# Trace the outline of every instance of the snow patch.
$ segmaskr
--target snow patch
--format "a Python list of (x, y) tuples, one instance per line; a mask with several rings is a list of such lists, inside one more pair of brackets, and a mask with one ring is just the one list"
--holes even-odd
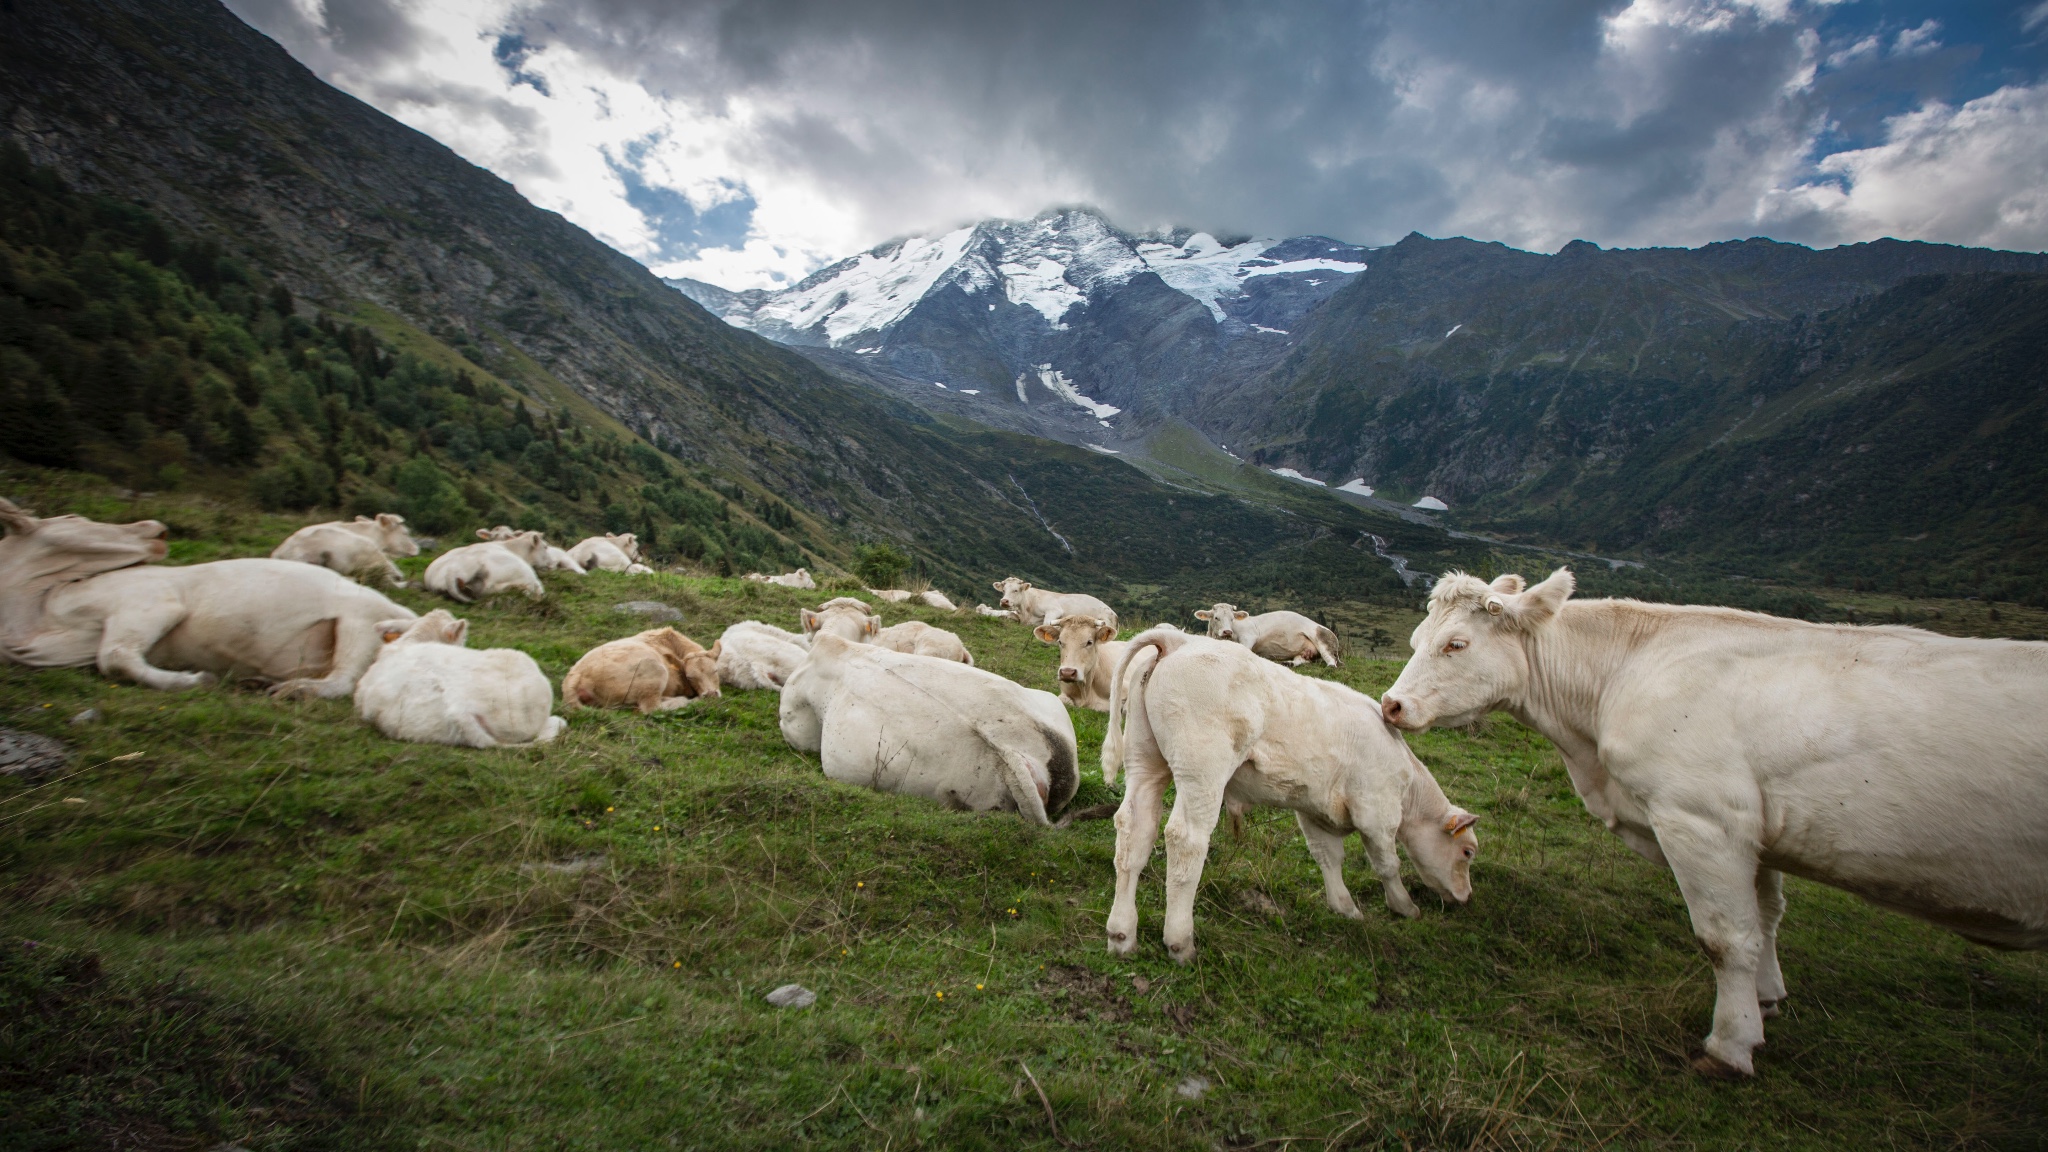
[(979, 389), (961, 389), (959, 394), (970, 396), (977, 396), (981, 393)]
[(1339, 486), (1336, 491), (1345, 492), (1367, 497), (1373, 496), (1374, 488), (1367, 485), (1361, 476)]
[(881, 348), (866, 348), (864, 349), (856, 349), (854, 354), (863, 355), (868, 355), (880, 353)]
[[(1080, 393), (1076, 386), (1050, 364), (1040, 364), (1036, 370), (1036, 377), (1041, 386), (1068, 402), (1087, 410), (1101, 422), (1121, 411), (1118, 407), (1096, 401)], [(1025, 372), (1017, 377), (1016, 384), (1020, 401), (1028, 403), (1026, 384), (1031, 374)]]
[(1444, 339), (1446, 340), (1456, 332), (1462, 328), (1462, 323), (1459, 323), (1445, 333)]
[(1303, 482), (1321, 487), (1328, 487), (1327, 483), (1304, 475), (1292, 468), (1281, 467), (1268, 469), (1272, 474), (1286, 478)]
[(976, 230), (964, 227), (937, 238), (914, 237), (861, 255), (812, 276), (761, 307), (753, 319), (756, 326), (765, 320), (779, 320), (800, 331), (822, 326), (833, 345), (863, 332), (879, 331), (902, 318), (963, 255)]
[[(1357, 262), (1322, 259), (1278, 261), (1264, 255), (1279, 242), (1270, 239), (1249, 241), (1227, 246), (1208, 233), (1196, 233), (1180, 246), (1158, 241), (1140, 241), (1136, 248), (1145, 265), (1171, 287), (1205, 304), (1219, 323), (1226, 317), (1220, 302), (1243, 295), (1242, 283), (1251, 277), (1309, 272), (1335, 271), (1348, 274), (1365, 271), (1366, 265)], [(1312, 280), (1309, 284), (1318, 285), (1326, 281)]]
[(1116, 450), (1092, 443), (1084, 443), (1084, 447), (1088, 449), (1102, 454), (1117, 455), (1121, 454), (1119, 450)]
[(1252, 328), (1257, 331), (1263, 333), (1285, 335), (1289, 335), (1288, 330), (1273, 328), (1261, 325), (1253, 324)]
[(1415, 501), (1412, 507), (1428, 511), (1447, 511), (1448, 507), (1444, 502), (1435, 497), (1426, 495)]
[(948, 386), (942, 382), (935, 381), (934, 383), (937, 388), (946, 389)]
[(1067, 268), (1048, 256), (1039, 256), (1028, 262), (1007, 262), (997, 266), (1004, 279), (1004, 290), (1010, 302), (1031, 307), (1040, 312), (1055, 330), (1065, 330), (1067, 326), (1060, 320), (1074, 304), (1086, 303), (1086, 294), (1067, 280)]

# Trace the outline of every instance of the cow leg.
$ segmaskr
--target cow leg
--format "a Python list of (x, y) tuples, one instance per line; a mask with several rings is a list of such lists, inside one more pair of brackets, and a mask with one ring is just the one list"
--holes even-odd
[(1786, 907), (1782, 873), (1774, 869), (1758, 868), (1756, 887), (1763, 941), (1756, 979), (1761, 1016), (1766, 1020), (1780, 1015), (1779, 1005), (1787, 993), (1776, 950), (1779, 926)]
[(1217, 771), (1185, 770), (1175, 774), (1176, 800), (1165, 826), (1167, 862), (1165, 920), (1163, 937), (1170, 955), (1183, 965), (1194, 960), (1194, 904), (1211, 839), (1221, 813), (1225, 785), (1235, 772), (1236, 764)]
[(1421, 912), (1410, 895), (1402, 878), (1395, 833), (1393, 829), (1360, 827), (1360, 832), (1370, 864), (1382, 884), (1386, 901), (1390, 909), (1406, 918), (1417, 918)]
[(1326, 901), (1332, 911), (1349, 919), (1360, 920), (1364, 918), (1345, 882), (1343, 873), (1344, 853), (1344, 832), (1326, 827), (1306, 813), (1297, 811), (1297, 821), (1312, 856), (1322, 872)]
[(1739, 829), (1686, 812), (1652, 811), (1652, 824), (1688, 906), (1695, 936), (1714, 967), (1717, 991), (1712, 1030), (1704, 1042), (1706, 1058), (1694, 1067), (1707, 1075), (1754, 1075), (1752, 1051), (1765, 1042), (1758, 992), (1758, 971), (1765, 940), (1758, 897), (1759, 869), (1754, 852), (1743, 847), (1748, 840)]
[(281, 699), (342, 699), (352, 695), (357, 681), (375, 660), (384, 643), (382, 637), (371, 623), (342, 618), (333, 621), (334, 634), (332, 663), (327, 676), (316, 678), (301, 677), (284, 681), (271, 688), (271, 695)]
[(1164, 762), (1148, 747), (1150, 754), (1133, 757), (1126, 775), (1126, 794), (1113, 820), (1117, 832), (1114, 860), (1116, 893), (1107, 923), (1108, 949), (1113, 953), (1126, 956), (1135, 950), (1139, 917), (1136, 905), (1136, 889), (1159, 833), (1165, 788), (1172, 776)]
[(107, 617), (97, 655), (97, 665), (102, 674), (127, 678), (145, 687), (167, 692), (214, 685), (219, 678), (210, 672), (175, 672), (157, 668), (147, 663), (146, 654), (187, 617), (186, 607), (173, 597), (161, 597), (140, 605), (123, 608)]

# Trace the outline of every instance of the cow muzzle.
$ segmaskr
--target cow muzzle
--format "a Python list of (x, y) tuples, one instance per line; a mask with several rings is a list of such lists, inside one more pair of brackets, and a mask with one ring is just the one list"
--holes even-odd
[(1228, 640), (1235, 640), (1234, 631), (1227, 629), (1223, 629), (1217, 633), (1217, 639)]
[(1380, 710), (1384, 721), (1397, 728), (1410, 731), (1418, 730), (1426, 726), (1416, 721), (1417, 712), (1412, 703), (1388, 693), (1381, 701)]
[(1078, 682), (1081, 678), (1079, 668), (1062, 667), (1058, 671), (1059, 679), (1063, 682)]

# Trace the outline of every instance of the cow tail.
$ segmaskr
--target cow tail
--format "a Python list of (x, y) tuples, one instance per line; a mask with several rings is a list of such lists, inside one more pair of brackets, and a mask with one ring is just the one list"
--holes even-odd
[[(1032, 822), (1042, 825), (1051, 825), (1046, 809), (1046, 802), (1051, 792), (1041, 795), (1031, 764), (1019, 753), (1010, 748), (1000, 737), (1001, 733), (992, 729), (997, 727), (986, 720), (972, 723), (972, 728), (997, 755), (1004, 768), (1008, 786), (1020, 814)], [(1059, 747), (1055, 741), (1054, 750)]]
[(1315, 644), (1319, 654), (1328, 666), (1339, 666), (1340, 640), (1331, 629), (1318, 625), (1316, 629)]
[(1155, 628), (1132, 639), (1112, 677), (1107, 726), (1101, 757), (1105, 785), (1114, 786), (1124, 760), (1125, 722), (1131, 696), (1137, 691), (1130, 679), (1134, 673), (1139, 683), (1149, 678), (1151, 669), (1156, 666), (1156, 658), (1149, 658), (1142, 668), (1136, 667), (1141, 653), (1156, 652), (1156, 657), (1163, 657), (1186, 642), (1187, 636), (1175, 629)]

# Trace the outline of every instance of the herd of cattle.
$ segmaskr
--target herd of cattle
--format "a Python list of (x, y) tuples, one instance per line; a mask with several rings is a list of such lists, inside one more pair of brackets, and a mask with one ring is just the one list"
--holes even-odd
[[(1699, 1069), (1745, 1075), (1786, 990), (1775, 952), (1785, 872), (1827, 883), (1996, 947), (2048, 948), (2048, 643), (1952, 638), (1910, 628), (1818, 625), (1729, 609), (1572, 598), (1573, 577), (1562, 568), (1540, 583), (1449, 574), (1434, 587), (1408, 663), (1382, 700), (1281, 666), (1339, 659), (1335, 634), (1296, 612), (1250, 615), (1226, 603), (1201, 611), (1206, 637), (1161, 624), (1120, 642), (1116, 613), (1100, 600), (1005, 579), (992, 614), (1016, 619), (1059, 650), (1057, 697), (979, 669), (958, 635), (916, 620), (885, 628), (864, 600), (841, 596), (800, 612), (800, 632), (745, 620), (705, 647), (667, 627), (616, 640), (587, 652), (562, 680), (563, 707), (677, 708), (730, 687), (779, 691), (781, 732), (835, 780), (1048, 824), (1077, 792), (1080, 760), (1069, 706), (1109, 713), (1103, 780), (1127, 778), (1117, 815), (1109, 949), (1127, 954), (1137, 946), (1136, 885), (1166, 818), (1165, 947), (1183, 963), (1194, 956), (1194, 898), (1219, 814), (1264, 805), (1293, 811), (1336, 914), (1362, 917), (1342, 873), (1345, 839), (1355, 831), (1395, 913), (1420, 914), (1401, 877), (1400, 844), (1430, 888), (1457, 904), (1470, 899), (1477, 816), (1452, 803), (1401, 735), (1507, 711), (1554, 742), (1586, 807), (1636, 852), (1673, 870), (1718, 983), (1713, 1027)], [(467, 624), (442, 608), (419, 616), (349, 576), (401, 577), (389, 556), (419, 553), (396, 515), (306, 527), (265, 558), (162, 567), (164, 525), (38, 517), (0, 499), (0, 661), (38, 667), (90, 666), (159, 690), (194, 688), (227, 677), (268, 681), (279, 697), (354, 698), (357, 713), (389, 737), (487, 748), (546, 742), (565, 730), (547, 677), (524, 652), (465, 648)], [(423, 586), (462, 603), (504, 591), (544, 596), (537, 570), (646, 572), (631, 534), (589, 538), (564, 552), (537, 533), (498, 528), (435, 559)], [(868, 590), (878, 597), (953, 605), (937, 594)], [(767, 582), (814, 589), (803, 569)]]

